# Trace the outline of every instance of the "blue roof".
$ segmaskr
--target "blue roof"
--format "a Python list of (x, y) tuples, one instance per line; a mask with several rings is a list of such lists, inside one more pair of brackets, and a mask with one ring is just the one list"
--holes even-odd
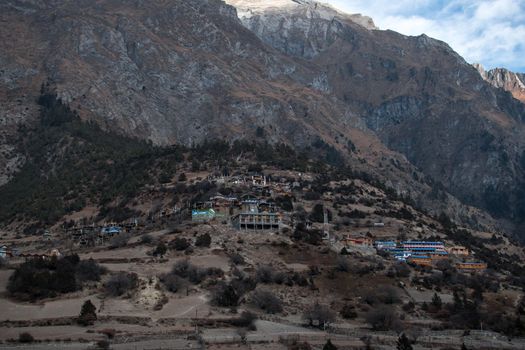
[(435, 241), (405, 241), (401, 243), (404, 244), (421, 244), (438, 245), (444, 245), (444, 243), (443, 242)]
[(430, 257), (429, 256), (419, 255), (413, 255), (409, 258), (425, 259), (430, 259)]
[(389, 245), (396, 245), (396, 242), (394, 241), (375, 241), (374, 244)]
[(103, 227), (101, 230), (102, 233), (120, 233), (121, 231), (121, 227), (115, 226), (111, 226), (107, 227)]
[(462, 264), (475, 265), (482, 264), (486, 264), (482, 262), (461, 262), (463, 263), (459, 263)]

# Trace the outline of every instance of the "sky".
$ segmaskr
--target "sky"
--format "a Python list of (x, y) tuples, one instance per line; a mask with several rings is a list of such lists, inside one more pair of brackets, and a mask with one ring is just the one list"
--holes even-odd
[(525, 0), (370, 0), (319, 0), (331, 4), (335, 7), (349, 13), (360, 13), (371, 17), (380, 29), (390, 29), (406, 35), (419, 35), (423, 33), (429, 36), (446, 42), (470, 63), (480, 63), (487, 69), (502, 67), (518, 72), (525, 73)]

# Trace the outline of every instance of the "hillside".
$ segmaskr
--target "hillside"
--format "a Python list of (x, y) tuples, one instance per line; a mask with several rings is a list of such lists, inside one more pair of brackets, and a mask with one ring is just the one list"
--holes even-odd
[[(412, 197), (422, 208), (437, 214), (443, 210), (461, 222), (483, 222), (482, 214), (469, 218), (471, 210), (457, 201), (487, 211), (498, 220), (500, 229), (517, 233), (525, 217), (523, 172), (525, 165), (523, 127), (524, 105), (483, 80), (475, 70), (445, 44), (425, 36), (408, 37), (389, 31), (377, 30), (370, 19), (359, 15), (347, 15), (312, 1), (227, 1), (240, 9), (238, 19), (236, 9), (220, 1), (153, 1), (132, 3), (116, 0), (96, 2), (9, 0), (1, 3), (2, 73), (0, 99), (4, 101), (1, 162), (3, 183), (11, 179), (32, 157), (16, 144), (24, 129), (18, 125), (31, 127), (39, 121), (37, 100), (43, 83), (84, 120), (94, 121), (104, 130), (149, 141), (160, 146), (178, 144), (190, 146), (212, 139), (242, 140), (255, 138), (259, 131), (270, 144), (284, 143), (302, 152), (321, 145), (354, 168), (386, 183), (401, 195)], [(430, 193), (450, 192), (456, 199), (446, 195), (437, 200)]]
[(525, 348), (525, 104), (519, 101), (522, 76), (500, 69), (486, 72), (469, 64), (443, 42), (424, 36), (410, 37), (377, 28), (368, 14), (346, 14), (314, 0), (0, 0), (0, 283), (0, 350), (17, 348), (60, 349), (212, 349), (266, 350), (451, 349), (517, 350)]

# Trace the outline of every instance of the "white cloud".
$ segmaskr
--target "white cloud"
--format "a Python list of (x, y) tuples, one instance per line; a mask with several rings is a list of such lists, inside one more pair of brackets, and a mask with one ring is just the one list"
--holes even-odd
[(324, 0), (336, 7), (351, 13), (360, 13), (372, 17), (377, 26), (383, 29), (391, 29), (407, 35), (419, 35), (423, 33), (446, 42), (469, 62), (480, 62), (488, 68), (503, 67), (518, 71), (525, 72), (525, 0), (410, 0), (387, 1), (383, 0)]

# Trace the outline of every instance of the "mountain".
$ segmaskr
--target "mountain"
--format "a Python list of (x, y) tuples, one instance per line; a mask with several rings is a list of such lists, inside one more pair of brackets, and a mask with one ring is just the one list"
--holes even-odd
[(474, 64), (474, 66), (479, 72), (483, 79), (490, 83), (492, 85), (496, 87), (501, 88), (509, 92), (517, 99), (525, 103), (525, 74), (512, 72), (504, 68), (496, 68), (486, 71), (482, 65), (478, 64)]
[(82, 120), (95, 122), (105, 130), (148, 141), (161, 146), (180, 144), (188, 146), (215, 139), (235, 140), (256, 138), (261, 135), (272, 144), (282, 142), (300, 151), (318, 154), (336, 164), (342, 159), (358, 172), (366, 172), (436, 215), (444, 210), (459, 220), (479, 223), (490, 217), (468, 206), (474, 206), (495, 216), (505, 230), (515, 230), (525, 217), (525, 142), (523, 126), (525, 107), (508, 93), (489, 84), (447, 44), (425, 36), (409, 37), (390, 31), (378, 30), (369, 17), (344, 14), (329, 6), (312, 1), (180, 0), (126, 1), (122, 0), (70, 1), (7, 0), (0, 3), (1, 39), (0, 99), (3, 103), (0, 160), (3, 184), (14, 178), (17, 173), (32, 157), (17, 144), (29, 127), (38, 123), (39, 107), (36, 102), (43, 91), (51, 92), (78, 114)]
[[(370, 129), (374, 131), (389, 148), (405, 155), (411, 163), (463, 201), (487, 209), (497, 216), (520, 221), (524, 218), (523, 203), (520, 197), (524, 192), (523, 174), (525, 162), (523, 135), (524, 106), (499, 89), (494, 89), (483, 81), (477, 72), (446, 44), (423, 35), (416, 37), (407, 37), (391, 31), (382, 31), (347, 20), (342, 16), (313, 16), (305, 13), (312, 10), (312, 2), (300, 2), (292, 7), (293, 11), (277, 11), (273, 8), (246, 12), (246, 1), (229, 0), (231, 4), (239, 6), (243, 24), (259, 36), (261, 40), (282, 52), (314, 63), (325, 73), (328, 89), (340, 100), (354, 107)], [(296, 47), (315, 48), (317, 50), (297, 50)], [(324, 42), (324, 46), (314, 45), (318, 41)], [(249, 1), (257, 5), (261, 1)], [(299, 9), (305, 11), (301, 17)]]

